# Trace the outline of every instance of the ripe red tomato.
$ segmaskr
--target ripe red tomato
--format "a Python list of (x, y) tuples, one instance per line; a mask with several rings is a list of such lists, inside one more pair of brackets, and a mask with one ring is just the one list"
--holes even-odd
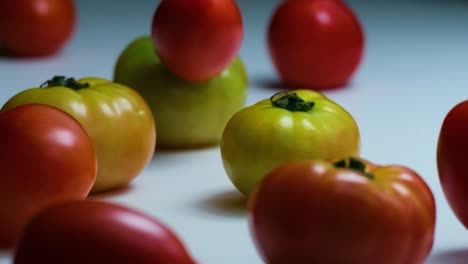
[(104, 263), (121, 264), (135, 263), (142, 264), (195, 264), (185, 247), (174, 232), (167, 226), (155, 219), (138, 211), (119, 205), (105, 202), (88, 200), (84, 201), (67, 203), (52, 207), (41, 212), (32, 219), (25, 229), (17, 245), (13, 264), (31, 264), (35, 263), (62, 264)]
[(73, 0), (0, 0), (0, 46), (10, 53), (17, 56), (47, 56), (59, 51), (69, 40), (74, 32), (76, 20), (76, 12)]
[(466, 160), (468, 153), (468, 100), (456, 104), (447, 114), (444, 120), (439, 134), (437, 150), (437, 164), (439, 177), (444, 194), (449, 204), (457, 217), (467, 229), (468, 227), (468, 206), (467, 202), (468, 196), (468, 168)]
[(243, 29), (241, 13), (234, 0), (162, 0), (154, 14), (152, 26), (152, 37), (155, 49), (164, 64), (173, 72), (181, 78), (192, 81), (205, 81), (216, 76), (226, 69), (236, 56), (241, 45), (243, 34)]
[(282, 2), (273, 15), (269, 25), (268, 36), (268, 45), (271, 59), (283, 81), (291, 86), (314, 89), (327, 89), (341, 87), (347, 83), (361, 62), (364, 48), (364, 34), (358, 19), (350, 8), (340, 0), (290, 0)]
[(392, 264), (400, 263), (411, 264), (423, 264), (433, 246), (435, 223), (435, 204), (432, 192), (419, 175), (410, 169), (402, 166), (382, 166), (374, 165), (365, 160), (352, 158), (334, 163), (319, 161), (297, 161), (286, 163), (270, 172), (260, 184), (250, 201), (249, 210), (249, 223), (257, 246), (266, 263), (285, 264), (331, 263)]
[(49, 106), (38, 104), (27, 104), (0, 113), (0, 248), (9, 248), (13, 245), (21, 229), (31, 216), (51, 204), (71, 200), (80, 200), (86, 198), (92, 187), (95, 180), (97, 163), (94, 149), (90, 139), (80, 124), (73, 118), (65, 112)]

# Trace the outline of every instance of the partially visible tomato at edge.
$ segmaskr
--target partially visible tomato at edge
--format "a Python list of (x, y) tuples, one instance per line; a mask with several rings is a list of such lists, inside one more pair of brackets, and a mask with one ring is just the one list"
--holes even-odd
[(33, 264), (37, 263), (60, 264), (106, 263), (113, 264), (196, 264), (185, 246), (176, 233), (167, 225), (143, 213), (131, 208), (112, 203), (94, 200), (81, 201), (65, 203), (51, 207), (37, 214), (28, 224), (18, 242), (14, 258), (14, 264)]
[(439, 133), (437, 149), (437, 165), (440, 182), (445, 196), (448, 202), (456, 216), (463, 225), (468, 229), (468, 206), (467, 202), (468, 198), (468, 167), (467, 163), (468, 151), (468, 99), (454, 106), (447, 114), (443, 122)]
[(71, 38), (75, 30), (76, 25), (77, 15), (75, 4), (73, 0), (0, 0), (0, 49), (4, 49), (9, 55), (29, 57), (52, 55), (62, 49)]
[(235, 1), (231, 0), (162, 0), (154, 13), (152, 25), (152, 37), (154, 46), (162, 61), (173, 73), (183, 79), (197, 82), (206, 81), (215, 77), (226, 69), (231, 64), (240, 48), (243, 36), (243, 23), (241, 13)]
[(273, 14), (268, 27), (267, 42), (271, 59), (282, 80), (289, 86), (321, 90), (343, 87), (348, 83), (360, 64), (364, 53), (365, 37), (360, 22), (352, 9), (343, 2), (338, 0), (288, 0), (281, 3)]
[(0, 249), (12, 248), (25, 223), (35, 214), (45, 208), (57, 203), (85, 199), (93, 186), (96, 176), (97, 160), (91, 140), (82, 126), (72, 116), (61, 110), (50, 106), (39, 104), (25, 104), (0, 113)]

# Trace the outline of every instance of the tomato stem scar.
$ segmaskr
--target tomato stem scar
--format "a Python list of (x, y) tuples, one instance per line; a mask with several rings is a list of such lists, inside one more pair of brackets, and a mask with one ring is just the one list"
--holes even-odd
[(70, 88), (76, 90), (89, 87), (89, 83), (81, 83), (77, 82), (74, 78), (67, 78), (64, 76), (54, 76), (52, 79), (48, 80), (39, 87), (43, 88), (47, 88), (51, 87), (62, 86)]
[[(305, 112), (309, 111), (314, 107), (315, 103), (311, 101), (312, 102), (307, 102), (305, 101), (296, 94), (298, 93), (279, 92), (270, 97), (270, 100), (273, 106), (291, 111), (300, 111)], [(283, 95), (277, 99), (274, 99), (279, 96)]]
[(374, 179), (375, 175), (371, 173), (365, 171), (366, 167), (365, 163), (355, 158), (352, 157), (341, 160), (337, 161), (338, 162), (333, 163), (334, 167), (339, 168), (346, 168), (359, 172), (363, 174), (368, 178), (370, 179)]

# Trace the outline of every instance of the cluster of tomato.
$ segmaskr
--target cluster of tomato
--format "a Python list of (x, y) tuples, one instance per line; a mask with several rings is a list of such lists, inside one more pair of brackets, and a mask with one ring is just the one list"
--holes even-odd
[[(113, 81), (96, 78), (78, 79), (56, 76), (39, 87), (25, 90), (15, 95), (4, 104), (0, 113), (0, 248), (15, 248), (15, 263), (152, 263), (191, 264), (195, 262), (175, 233), (158, 220), (130, 208), (94, 200), (85, 200), (90, 194), (112, 190), (126, 185), (139, 175), (152, 158), (156, 145), (156, 127), (158, 148), (193, 147), (219, 144), (225, 171), (236, 188), (247, 197), (250, 229), (259, 253), (267, 263), (423, 263), (433, 247), (436, 208), (432, 192), (421, 176), (410, 168), (399, 165), (378, 166), (360, 156), (360, 130), (353, 117), (343, 108), (321, 93), (310, 89), (301, 89), (278, 93), (245, 108), (248, 78), (243, 62), (237, 55), (243, 38), (242, 14), (233, 0), (162, 0), (154, 13), (151, 36), (141, 36), (130, 43), (118, 58)], [(350, 9), (340, 0), (289, 0), (281, 3), (272, 17), (268, 32), (269, 51), (276, 69), (288, 87), (327, 89), (345, 85), (360, 63), (364, 45), (364, 36), (358, 20)], [(75, 12), (72, 0), (0, 0), (0, 42), (6, 51), (23, 56), (42, 56), (58, 51), (71, 36), (75, 21)], [(442, 185), (449, 203), (460, 220), (468, 227), (468, 212), (464, 203), (467, 170), (463, 159), (468, 145), (466, 117), (468, 102), (463, 102), (452, 109), (443, 123), (437, 148), (437, 161)]]
[[(250, 229), (260, 253), (268, 263), (423, 263), (431, 250), (434, 236), (435, 220), (435, 202), (431, 191), (422, 178), (414, 171), (406, 167), (393, 165), (385, 166), (375, 165), (360, 156), (360, 132), (355, 120), (346, 110), (320, 93), (310, 90), (295, 90), (278, 94), (243, 109), (235, 114), (226, 126), (221, 143), (221, 152), (226, 171), (236, 187), (249, 198), (249, 219)], [(254, 120), (250, 116), (261, 116), (262, 120)], [(247, 146), (258, 146), (254, 151)], [(268, 140), (263, 136), (268, 134)]]

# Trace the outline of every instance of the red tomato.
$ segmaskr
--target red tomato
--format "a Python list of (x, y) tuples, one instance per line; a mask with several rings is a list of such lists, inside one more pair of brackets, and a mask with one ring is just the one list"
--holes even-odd
[(243, 33), (242, 17), (239, 9), (234, 0), (162, 0), (154, 14), (152, 29), (152, 37), (155, 49), (164, 64), (173, 72), (180, 77), (192, 81), (204, 81), (216, 76), (226, 69), (236, 56), (241, 44)]
[(345, 85), (350, 79), (360, 63), (363, 54), (364, 44), (364, 34), (358, 20), (351, 9), (342, 2), (337, 0), (291, 0), (282, 2), (273, 15), (269, 25), (268, 36), (268, 43), (270, 55), (277, 71), (285, 83), (292, 86), (314, 89), (326, 89), (335, 88)]
[(19, 241), (14, 258), (14, 264), (33, 264), (37, 263), (60, 264), (106, 263), (119, 264), (191, 264), (195, 263), (187, 252), (184, 246), (175, 233), (162, 223), (142, 213), (120, 205), (97, 201), (82, 201), (62, 204), (52, 207), (36, 215), (27, 226)]
[(333, 164), (322, 161), (297, 161), (286, 163), (270, 172), (260, 184), (250, 201), (249, 212), (249, 222), (257, 247), (267, 263), (283, 264), (336, 263), (383, 264), (422, 264), (431, 251), (434, 239), (435, 219), (435, 202), (431, 191), (419, 175), (408, 168), (400, 166), (377, 166), (361, 159), (350, 159)]
[(437, 150), (437, 159), (438, 173), (443, 191), (448, 202), (455, 214), (465, 227), (468, 228), (468, 206), (467, 202), (468, 198), (468, 169), (466, 160), (468, 156), (468, 99), (456, 105), (449, 111), (444, 120), (439, 134)]
[(30, 104), (17, 107), (0, 113), (0, 248), (9, 248), (13, 245), (21, 229), (31, 216), (46, 207), (58, 202), (85, 199), (91, 189), (95, 180), (97, 163), (94, 149), (90, 139), (80, 124), (73, 118), (65, 112), (49, 106), (37, 104)]
[(75, 8), (73, 0), (0, 0), (0, 46), (13, 55), (22, 56), (47, 56), (59, 51), (68, 41), (71, 37), (75, 29), (76, 17)]

